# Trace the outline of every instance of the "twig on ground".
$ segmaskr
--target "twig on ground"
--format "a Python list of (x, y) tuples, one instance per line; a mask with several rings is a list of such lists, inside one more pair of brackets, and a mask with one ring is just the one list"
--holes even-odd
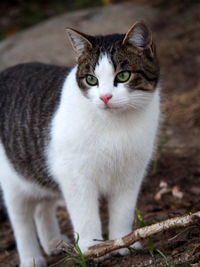
[[(121, 248), (125, 248), (142, 239), (145, 239), (155, 234), (162, 232), (166, 230), (182, 227), (186, 227), (191, 225), (200, 224), (200, 211), (197, 212), (192, 214), (191, 214), (173, 218), (148, 226), (137, 229), (134, 231), (123, 237), (113, 240), (103, 241), (105, 242), (100, 243), (89, 248), (84, 254), (84, 258), (86, 259), (93, 258), (97, 258), (103, 256), (108, 253)], [(67, 244), (63, 241), (60, 245), (60, 250), (63, 250), (68, 253), (69, 245)], [(57, 246), (57, 249), (59, 249), (59, 246)]]

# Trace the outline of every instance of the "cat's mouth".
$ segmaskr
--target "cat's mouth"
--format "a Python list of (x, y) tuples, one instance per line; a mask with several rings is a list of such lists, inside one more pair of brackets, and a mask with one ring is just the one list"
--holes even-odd
[(106, 103), (98, 102), (95, 101), (92, 103), (96, 105), (94, 106), (97, 106), (100, 110), (111, 111), (116, 111), (114, 110), (118, 111), (127, 109), (127, 107), (126, 103), (110, 102)]
[(111, 111), (111, 110), (115, 110), (124, 109), (122, 108), (124, 107), (120, 106), (113, 105), (109, 103), (107, 104), (103, 104), (105, 105), (100, 106), (101, 109)]

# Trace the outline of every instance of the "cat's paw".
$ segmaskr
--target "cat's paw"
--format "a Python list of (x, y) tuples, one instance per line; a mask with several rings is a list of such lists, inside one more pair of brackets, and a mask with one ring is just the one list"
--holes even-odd
[[(129, 255), (130, 253), (129, 249), (127, 248), (122, 248), (117, 250), (116, 250), (112, 252), (112, 255), (116, 255), (118, 254), (122, 256)], [(129, 247), (134, 249), (137, 250), (142, 249), (142, 246), (140, 242), (138, 242), (140, 241), (136, 242), (132, 245)]]
[(136, 250), (138, 250), (142, 249), (142, 245), (141, 242), (138, 241), (136, 242), (132, 245), (130, 247)]
[[(83, 242), (83, 241), (78, 244), (83, 254), (85, 254), (83, 253), (90, 249), (90, 247), (98, 244), (103, 242), (102, 237), (98, 240), (102, 240), (102, 241), (95, 241)], [(92, 260), (96, 262), (101, 262), (108, 258), (110, 255), (109, 253), (105, 255), (98, 258), (93, 258)]]
[(65, 243), (71, 243), (69, 239), (64, 235), (61, 235), (57, 238), (53, 239), (46, 244), (45, 247), (43, 244), (43, 248), (46, 254), (49, 255), (56, 255), (60, 253), (61, 253), (62, 249), (61, 249), (63, 241)]
[(96, 262), (101, 262), (107, 259), (108, 259), (111, 254), (109, 253), (105, 255), (98, 258), (93, 258), (93, 261)]
[(80, 248), (82, 252), (82, 253), (86, 252), (89, 248), (98, 244), (104, 241), (103, 240), (100, 236), (100, 238), (94, 240), (90, 240), (81, 238), (79, 240), (78, 245)]
[(129, 254), (129, 249), (127, 248), (120, 248), (122, 249), (118, 249), (116, 250), (111, 252), (112, 255), (119, 255), (124, 256)]
[(41, 256), (37, 257), (33, 258), (33, 257), (23, 259), (21, 263), (20, 262), (20, 267), (46, 267), (47, 265), (45, 259)]
[(80, 249), (83, 254), (92, 246), (97, 244), (98, 243), (90, 242), (81, 242), (79, 241), (78, 245)]

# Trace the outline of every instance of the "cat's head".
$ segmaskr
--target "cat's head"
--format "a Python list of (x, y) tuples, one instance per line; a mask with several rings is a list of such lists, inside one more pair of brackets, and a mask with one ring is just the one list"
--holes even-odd
[(157, 59), (155, 45), (153, 42), (151, 32), (144, 23), (138, 22), (133, 25), (126, 34), (115, 34), (103, 36), (91, 36), (68, 28), (67, 31), (75, 53), (78, 66), (76, 76), (77, 82), (81, 91), (86, 98), (99, 108), (107, 110), (117, 110), (138, 109), (147, 105), (156, 89), (159, 77), (159, 64)]

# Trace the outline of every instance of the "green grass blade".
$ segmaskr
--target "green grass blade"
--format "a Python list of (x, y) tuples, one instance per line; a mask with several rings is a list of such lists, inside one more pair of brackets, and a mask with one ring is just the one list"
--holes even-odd
[(152, 256), (154, 252), (154, 243), (152, 237), (149, 237), (149, 249)]
[[(143, 219), (139, 210), (136, 208), (135, 210), (136, 214), (141, 226), (144, 227), (146, 226), (146, 224)], [(154, 245), (152, 237), (149, 237), (149, 249), (151, 256), (154, 256)], [(165, 261), (165, 267), (170, 267), (170, 266), (168, 262), (167, 258), (164, 254), (163, 252), (158, 249), (155, 250), (162, 256)]]
[[(146, 223), (145, 223), (139, 210), (136, 208), (135, 210), (136, 214), (141, 226), (144, 227), (146, 226)], [(149, 250), (151, 255), (153, 255), (154, 251), (154, 245), (152, 237), (149, 237)]]
[(79, 239), (79, 235), (80, 234), (76, 233), (77, 237), (75, 244), (75, 246), (81, 259), (81, 264), (83, 267), (87, 267), (87, 265), (83, 254), (78, 244)]
[(86, 263), (85, 259), (81, 250), (78, 244), (79, 240), (79, 235), (77, 232), (76, 235), (77, 237), (75, 243), (75, 247), (80, 258), (80, 259), (73, 257), (67, 257), (64, 261), (62, 267), (65, 267), (66, 263), (70, 261), (77, 263), (81, 266), (84, 267), (88, 267)]
[(144, 227), (146, 226), (145, 222), (144, 222), (139, 210), (136, 208), (135, 210), (136, 214), (141, 226)]
[(169, 263), (168, 262), (167, 258), (163, 252), (158, 249), (155, 250), (164, 258), (165, 262), (165, 267), (170, 267)]
[(83, 266), (81, 260), (78, 259), (73, 257), (68, 257), (68, 258), (64, 260), (62, 267), (65, 267), (66, 263), (70, 261), (73, 261), (81, 265), (82, 266)]
[(76, 231), (76, 236), (77, 236), (76, 240), (75, 245), (78, 245), (79, 239), (79, 235)]

